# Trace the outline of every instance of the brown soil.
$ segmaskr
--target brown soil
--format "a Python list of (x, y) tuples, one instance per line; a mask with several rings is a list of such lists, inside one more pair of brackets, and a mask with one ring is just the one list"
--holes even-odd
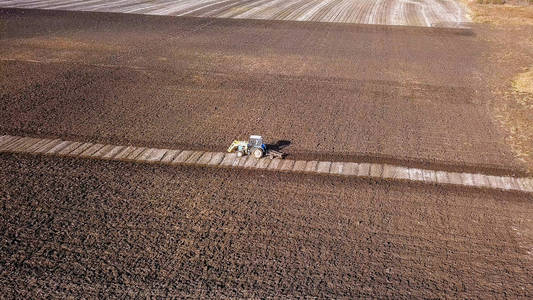
[(2, 29), (0, 88), (0, 132), (5, 133), (50, 136), (119, 143), (133, 143), (154, 146), (223, 150), (235, 138), (245, 138), (250, 134), (262, 134), (271, 142), (286, 140), (292, 142), (286, 150), (293, 158), (388, 161), (405, 164), (436, 164), (465, 167), (477, 170), (491, 169), (524, 170), (523, 163), (516, 159), (503, 134), (491, 117), (488, 105), (492, 96), (486, 86), (486, 62), (482, 57), (488, 42), (480, 38), (476, 31), (465, 30), (294, 22), (162, 17), (97, 13), (83, 13), (0, 9)]
[(319, 297), (434, 298), (532, 298), (533, 199), (530, 195), (380, 181), (370, 181), (327, 176), (314, 176), (206, 168), (192, 168), (0, 154), (0, 178), (3, 183), (0, 193), (0, 289), (5, 298), (130, 297), (160, 296), (165, 297), (284, 297), (315, 296)]

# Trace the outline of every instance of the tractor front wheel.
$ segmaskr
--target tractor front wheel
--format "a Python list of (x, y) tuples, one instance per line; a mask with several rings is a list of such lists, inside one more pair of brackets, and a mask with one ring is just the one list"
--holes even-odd
[(260, 159), (263, 155), (263, 150), (259, 148), (255, 148), (252, 153), (253, 155), (256, 159)]

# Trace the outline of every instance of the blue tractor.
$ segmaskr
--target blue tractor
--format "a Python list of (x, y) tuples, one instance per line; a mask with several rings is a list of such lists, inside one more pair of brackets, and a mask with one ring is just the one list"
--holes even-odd
[(267, 152), (267, 147), (264, 143), (262, 137), (258, 135), (250, 135), (249, 141), (245, 141), (235, 140), (233, 142), (227, 150), (227, 152), (236, 152), (237, 156), (241, 157), (244, 155), (251, 155), (258, 159), (266, 155), (272, 159), (275, 158), (283, 158), (283, 153), (269, 149)]

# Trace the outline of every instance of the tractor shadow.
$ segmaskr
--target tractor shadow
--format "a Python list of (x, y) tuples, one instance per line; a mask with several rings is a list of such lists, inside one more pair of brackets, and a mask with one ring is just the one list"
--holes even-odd
[(276, 151), (280, 151), (285, 148), (289, 146), (291, 143), (290, 141), (284, 140), (280, 140), (273, 144), (266, 144), (267, 148), (267, 149), (271, 149)]

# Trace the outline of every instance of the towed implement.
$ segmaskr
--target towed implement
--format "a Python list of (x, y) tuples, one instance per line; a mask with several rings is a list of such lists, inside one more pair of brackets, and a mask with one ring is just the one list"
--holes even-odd
[(241, 157), (245, 155), (251, 155), (258, 159), (264, 156), (271, 158), (269, 159), (278, 158), (283, 158), (284, 153), (272, 149), (268, 149), (264, 143), (262, 137), (257, 135), (251, 135), (248, 141), (234, 140), (227, 150), (228, 153), (236, 152), (237, 156)]

